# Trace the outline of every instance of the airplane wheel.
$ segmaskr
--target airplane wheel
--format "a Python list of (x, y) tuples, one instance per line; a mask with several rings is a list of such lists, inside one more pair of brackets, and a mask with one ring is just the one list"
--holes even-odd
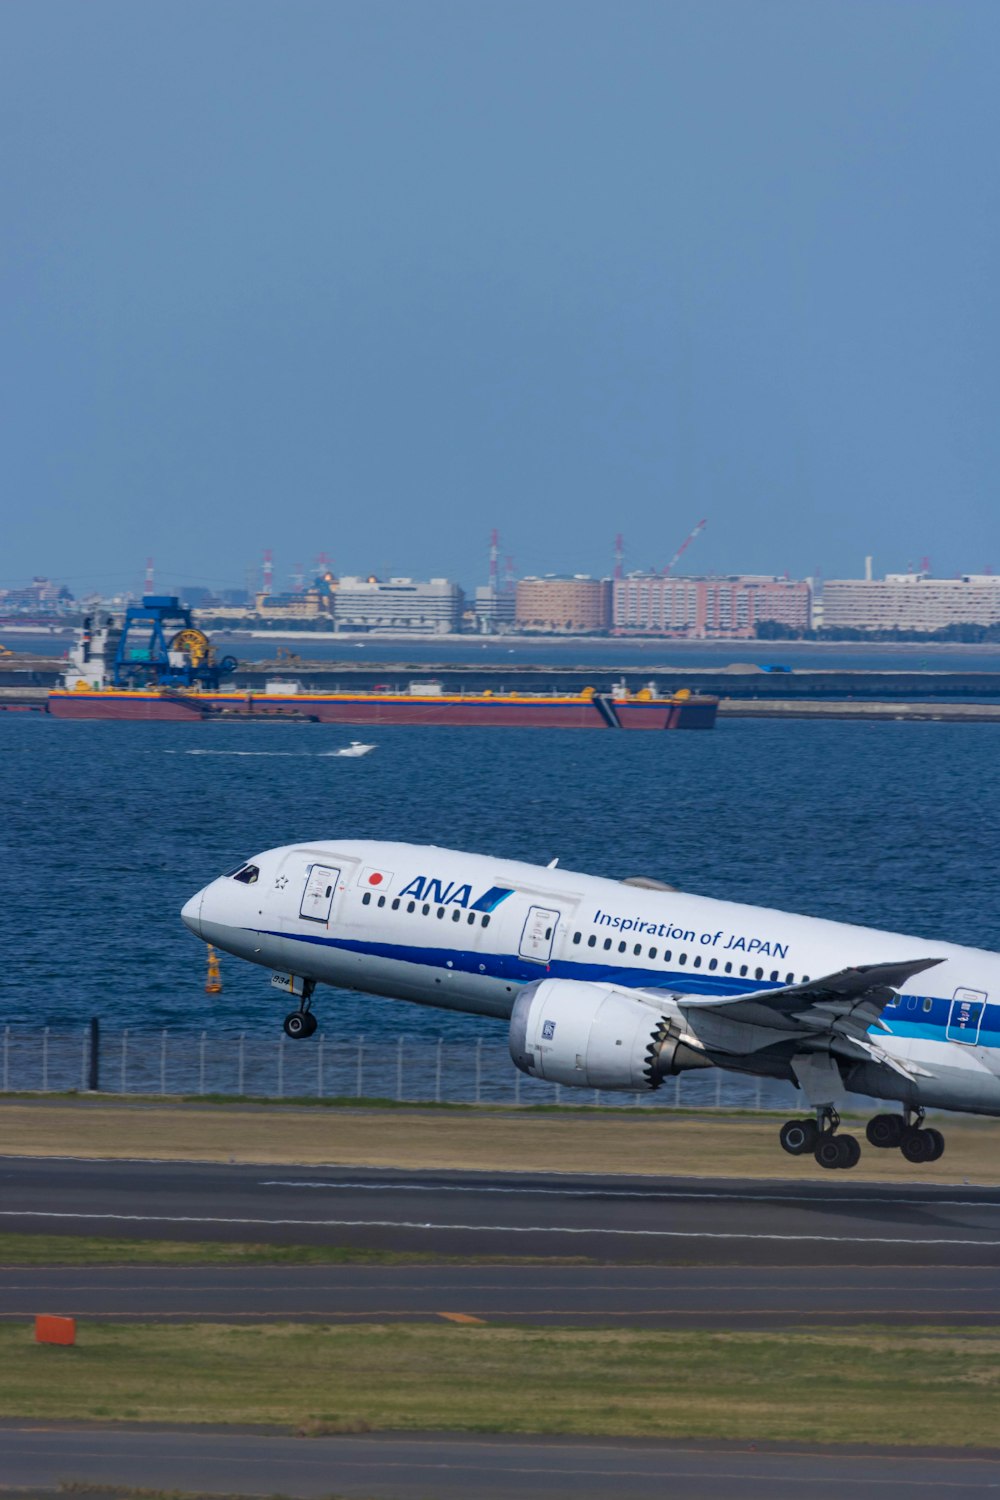
[(945, 1139), (942, 1133), (934, 1128), (926, 1128), (922, 1133), (931, 1138), (932, 1148), (931, 1154), (926, 1159), (929, 1161), (936, 1161), (943, 1155), (945, 1148)]
[(815, 1148), (814, 1154), (816, 1162), (822, 1167), (828, 1169), (835, 1169), (842, 1166), (840, 1140), (836, 1136), (830, 1133), (824, 1133), (820, 1138)]
[(904, 1131), (900, 1145), (901, 1151), (905, 1159), (915, 1164), (921, 1164), (934, 1159), (935, 1142), (931, 1138), (931, 1131), (912, 1127)]
[(786, 1121), (780, 1130), (779, 1139), (782, 1148), (790, 1154), (797, 1156), (814, 1150), (818, 1140), (818, 1129), (814, 1120), (795, 1120)]
[(303, 1039), (313, 1034), (316, 1029), (317, 1023), (316, 1018), (306, 1011), (295, 1011), (286, 1016), (283, 1023), (283, 1028), (286, 1035), (293, 1040)]
[(904, 1121), (902, 1115), (884, 1114), (873, 1117), (866, 1125), (866, 1139), (872, 1146), (884, 1149), (900, 1147), (904, 1126)]
[(843, 1135), (835, 1138), (839, 1147), (840, 1159), (837, 1165), (844, 1169), (850, 1169), (856, 1166), (861, 1156), (861, 1150), (860, 1145), (856, 1137), (849, 1135)]

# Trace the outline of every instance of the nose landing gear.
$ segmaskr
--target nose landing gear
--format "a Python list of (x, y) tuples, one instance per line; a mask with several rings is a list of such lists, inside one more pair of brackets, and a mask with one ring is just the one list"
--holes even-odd
[(286, 1016), (283, 1022), (283, 1030), (290, 1039), (297, 1040), (311, 1036), (316, 1032), (318, 1024), (317, 1018), (311, 1011), (311, 999), (315, 986), (315, 981), (308, 980), (303, 983), (303, 992), (299, 1008)]

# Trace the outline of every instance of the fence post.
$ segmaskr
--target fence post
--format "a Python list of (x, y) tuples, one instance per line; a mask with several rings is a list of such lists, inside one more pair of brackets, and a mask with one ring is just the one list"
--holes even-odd
[(522, 1073), (520, 1069), (516, 1067), (515, 1072), (515, 1105), (520, 1107), (521, 1101), (521, 1089)]
[(475, 1102), (478, 1105), (481, 1101), (482, 1048), (482, 1039), (480, 1036), (476, 1043)]
[(43, 1029), (42, 1052), (42, 1092), (48, 1092), (48, 1057), (49, 1027), (47, 1026)]
[(88, 1071), (88, 1048), (89, 1028), (84, 1028), (82, 1033), (81, 1052), (81, 1066), (80, 1089), (82, 1093), (87, 1090)]
[(238, 1060), (238, 1093), (241, 1098), (244, 1093), (245, 1038), (245, 1033), (241, 1031), (239, 1039)]
[(6, 1025), (4, 1029), (3, 1046), (3, 1092), (9, 1092), (9, 1048), (10, 1026)]
[(127, 1091), (127, 1064), (128, 1028), (123, 1030), (121, 1048), (120, 1093), (125, 1094)]
[(402, 1101), (403, 1075), (403, 1037), (399, 1036), (397, 1043), (397, 1067), (396, 1096), (397, 1103)]
[(166, 1095), (166, 1066), (167, 1044), (167, 1032), (165, 1028), (161, 1031), (160, 1048), (160, 1092), (161, 1096)]
[(674, 1095), (673, 1103), (675, 1108), (679, 1107), (680, 1101), (681, 1074), (679, 1073), (675, 1076)]
[(719, 1068), (717, 1071), (715, 1101), (715, 1107), (718, 1108), (721, 1106), (721, 1096), (722, 1072)]
[(555, 1085), (555, 1103), (557, 1106), (561, 1105), (561, 1085), (557, 1082)]
[(442, 1064), (442, 1058), (443, 1040), (438, 1037), (436, 1048), (435, 1085), (435, 1103), (441, 1104)]
[(199, 1044), (199, 1094), (204, 1096), (205, 1090), (205, 1061), (206, 1039), (206, 1032), (203, 1030), (200, 1035)]
[(100, 1026), (99, 1019), (95, 1017), (90, 1020), (89, 1033), (90, 1046), (89, 1053), (89, 1077), (87, 1087), (92, 1091), (100, 1091)]
[(760, 1075), (758, 1075), (756, 1080), (755, 1099), (755, 1110), (759, 1112), (761, 1108), (761, 1093), (762, 1079)]
[(283, 1031), (279, 1036), (278, 1045), (278, 1097), (283, 1099), (284, 1093), (284, 1057), (285, 1035)]
[(359, 1035), (357, 1042), (356, 1063), (356, 1098), (363, 1098), (363, 1065), (364, 1043), (364, 1035)]
[(318, 1039), (317, 1050), (317, 1097), (323, 1098), (323, 1064), (324, 1042), (324, 1034), (321, 1032)]

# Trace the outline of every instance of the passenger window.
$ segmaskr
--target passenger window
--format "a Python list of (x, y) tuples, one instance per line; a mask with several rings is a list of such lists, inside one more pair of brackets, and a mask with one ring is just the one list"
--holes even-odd
[(386, 898), (384, 895), (380, 895), (378, 898), (377, 904), (379, 908), (384, 908), (386, 904)]
[(610, 950), (612, 945), (612, 941), (609, 937), (604, 940), (603, 946), (605, 951)]
[(710, 970), (716, 970), (718, 961), (713, 957), (709, 962), (708, 966)]
[(422, 907), (422, 914), (426, 917), (430, 912), (431, 908), (429, 904), (425, 903)]
[(443, 919), (445, 915), (445, 909), (443, 906), (437, 908), (437, 915), (438, 919)]
[(621, 941), (618, 946), (619, 953), (624, 953), (626, 950), (627, 944), (623, 941)]
[(746, 977), (748, 972), (748, 968), (745, 964), (740, 966), (740, 977)]
[(460, 908), (455, 908), (452, 914), (452, 918), (453, 922), (460, 922), (462, 914)]
[(596, 946), (596, 935), (592, 934), (588, 938), (588, 946), (592, 948)]
[(362, 900), (362, 904), (369, 905), (371, 901), (371, 891), (366, 891), (363, 895)]
[(636, 943), (633, 950), (635, 956), (640, 956), (642, 952), (642, 947), (641, 943)]
[(728, 974), (732, 972), (732, 962), (727, 960), (724, 966), (724, 971)]
[(772, 982), (777, 982), (779, 978), (779, 971), (775, 970), (771, 972), (770, 978)]
[(693, 966), (698, 969), (701, 965), (701, 955), (696, 955), (693, 960)]
[(672, 954), (671, 950), (664, 950), (663, 958), (664, 962), (671, 962), (672, 958)]
[(809, 984), (809, 976), (804, 974), (802, 981), (803, 984)]
[(678, 957), (678, 962), (682, 965), (686, 964), (687, 958), (686, 953), (681, 953)]
[(482, 920), (482, 924), (483, 928), (488, 927), (491, 919), (489, 915), (484, 915)]
[(792, 985), (795, 981), (793, 973), (786, 974), (785, 983), (788, 985)]
[(578, 931), (573, 934), (572, 941), (574, 945), (579, 945), (581, 941), (581, 933)]
[(408, 902), (407, 909), (407, 913), (413, 913), (416, 908), (416, 903), (412, 900)]
[(474, 912), (469, 912), (467, 917), (467, 921), (468, 925), (475, 925), (476, 915)]
[(648, 952), (649, 959), (655, 960), (657, 956), (657, 951), (656, 947), (651, 947)]
[(244, 884), (251, 885), (257, 882), (259, 875), (259, 868), (252, 864), (248, 864), (236, 873), (233, 878), (237, 881)]
[(754, 976), (756, 980), (761, 980), (763, 977), (763, 972), (762, 968), (758, 967), (755, 971), (755, 975)]
[(394, 898), (391, 904), (391, 909), (394, 911), (398, 910), (400, 906), (400, 898)]
[(545, 939), (547, 940), (551, 939), (552, 935), (552, 928), (550, 927), (545, 930)]
[(933, 1002), (932, 997), (925, 997), (923, 1001), (923, 1010), (926, 1012), (930, 1012), (932, 1008)]

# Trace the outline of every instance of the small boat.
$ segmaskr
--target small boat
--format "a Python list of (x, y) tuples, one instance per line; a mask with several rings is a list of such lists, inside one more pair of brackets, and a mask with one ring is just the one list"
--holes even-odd
[(331, 752), (334, 757), (360, 757), (368, 754), (376, 748), (375, 744), (367, 744), (355, 740), (350, 742), (350, 744), (335, 751)]

